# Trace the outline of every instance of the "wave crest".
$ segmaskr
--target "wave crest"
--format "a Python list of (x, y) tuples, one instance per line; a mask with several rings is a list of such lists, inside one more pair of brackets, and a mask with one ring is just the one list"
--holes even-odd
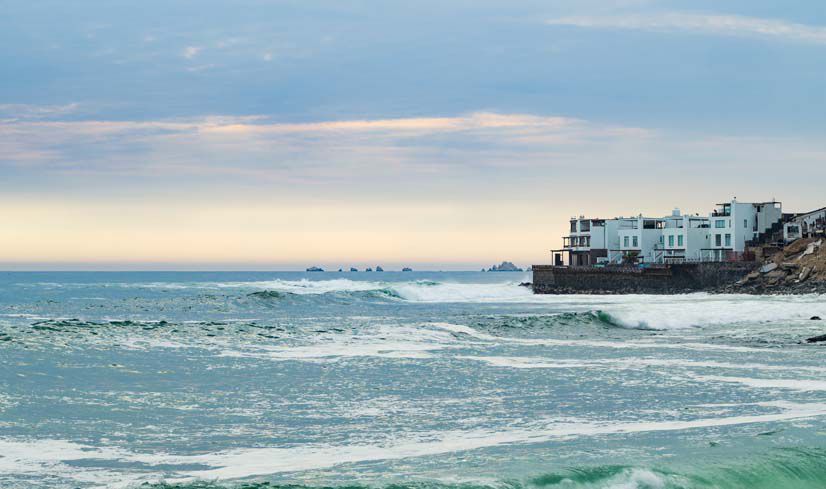
[(316, 281), (303, 279), (298, 281), (277, 280), (268, 282), (250, 283), (245, 286), (261, 287), (266, 290), (253, 292), (247, 295), (258, 298), (272, 300), (278, 300), (297, 295), (327, 295), (361, 297), (390, 298), (413, 302), (531, 302), (537, 300), (531, 290), (512, 282), (490, 283), (456, 283), (425, 280), (406, 282), (368, 282), (343, 279)]

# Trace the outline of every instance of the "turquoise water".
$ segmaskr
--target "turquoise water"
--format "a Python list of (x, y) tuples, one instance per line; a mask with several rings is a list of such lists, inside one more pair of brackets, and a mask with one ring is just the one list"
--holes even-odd
[(826, 333), (826, 323), (808, 320), (813, 314), (826, 318), (826, 302), (822, 296), (772, 297), (691, 295), (675, 296), (534, 296), (518, 283), (531, 278), (524, 273), (4, 273), (0, 274), (0, 488), (170, 487), (306, 487), (485, 488), (826, 488), (826, 348), (800, 343), (806, 337)]

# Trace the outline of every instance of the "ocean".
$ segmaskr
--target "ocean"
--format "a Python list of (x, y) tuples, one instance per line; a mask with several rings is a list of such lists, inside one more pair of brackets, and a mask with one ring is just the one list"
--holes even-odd
[(531, 280), (528, 273), (428, 272), (340, 273), (190, 272), (66, 273), (0, 273), (0, 488), (321, 488), (717, 488), (824, 488), (826, 479), (826, 347), (804, 343), (805, 338), (825, 333), (826, 307), (825, 296), (775, 297), (695, 294), (672, 296), (536, 296), (518, 283)]

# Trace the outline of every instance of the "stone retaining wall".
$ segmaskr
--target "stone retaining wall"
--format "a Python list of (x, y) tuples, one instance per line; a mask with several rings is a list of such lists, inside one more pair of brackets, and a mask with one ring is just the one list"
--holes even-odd
[(704, 263), (676, 264), (644, 268), (612, 266), (604, 267), (572, 267), (534, 266), (532, 286), (535, 293), (555, 294), (566, 293), (595, 293), (606, 294), (639, 293), (659, 294), (680, 293), (717, 289), (735, 282), (754, 269), (755, 263), (717, 263)]

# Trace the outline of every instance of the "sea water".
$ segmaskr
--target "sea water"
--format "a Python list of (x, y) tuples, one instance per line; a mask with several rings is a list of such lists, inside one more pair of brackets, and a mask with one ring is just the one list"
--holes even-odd
[(822, 296), (772, 297), (695, 294), (672, 296), (538, 296), (518, 284), (531, 278), (525, 273), (4, 273), (0, 274), (0, 488), (175, 487), (270, 487), (274, 486), (412, 488), (826, 488), (826, 349), (802, 340), (826, 332), (826, 322), (810, 321), (811, 316), (826, 317), (826, 302)]

